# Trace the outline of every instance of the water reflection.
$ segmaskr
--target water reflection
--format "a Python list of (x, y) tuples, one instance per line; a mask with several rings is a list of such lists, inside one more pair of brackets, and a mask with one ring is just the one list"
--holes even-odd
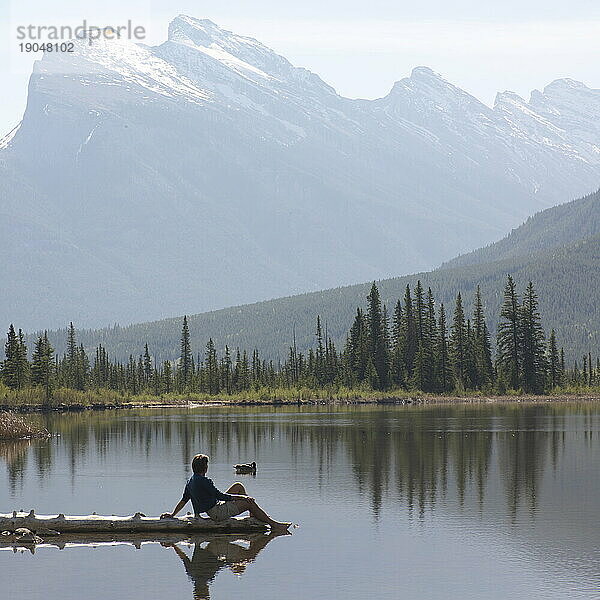
[(0, 457), (5, 461), (6, 465), (10, 489), (14, 492), (17, 488), (18, 483), (24, 478), (24, 469), (27, 459), (27, 454), (30, 446), (35, 443), (31, 440), (12, 440), (10, 441), (0, 441)]
[(61, 550), (79, 548), (98, 548), (104, 546), (115, 546), (130, 545), (139, 550), (149, 544), (160, 544), (163, 548), (172, 549), (181, 561), (187, 575), (193, 586), (193, 600), (210, 600), (210, 586), (220, 571), (228, 567), (235, 575), (242, 575), (250, 564), (254, 562), (262, 550), (276, 537), (293, 535), (289, 532), (272, 533), (202, 534), (187, 536), (179, 534), (163, 534), (148, 536), (137, 534), (64, 534), (47, 538), (37, 545), (20, 542), (5, 542), (0, 536), (0, 550), (11, 550), (14, 554), (28, 552), (34, 555), (37, 551), (49, 548), (57, 548)]
[(547, 469), (558, 470), (568, 436), (582, 435), (588, 448), (597, 448), (600, 418), (594, 405), (583, 403), (512, 406), (440, 406), (400, 411), (375, 409), (293, 410), (264, 408), (244, 411), (173, 412), (139, 411), (134, 413), (112, 412), (43, 416), (43, 426), (62, 435), (59, 439), (0, 444), (0, 454), (6, 465), (11, 496), (18, 497), (28, 460), (32, 461), (42, 486), (59, 459), (72, 480), (88, 460), (101, 460), (111, 454), (130, 454), (134, 448), (149, 460), (153, 453), (179, 450), (182, 464), (200, 450), (211, 455), (224, 454), (234, 461), (271, 453), (273, 440), (277, 440), (297, 469), (310, 456), (319, 486), (324, 486), (332, 469), (348, 469), (354, 479), (358, 494), (367, 496), (374, 516), (379, 515), (385, 497), (392, 495), (405, 502), (410, 511), (421, 517), (452, 489), (461, 507), (469, 495), (474, 494), (480, 507), (484, 505), (490, 468), (494, 468), (503, 480), (507, 507), (513, 519), (522, 506), (533, 512), (539, 499), (539, 483)]
[[(445, 599), (446, 579), (455, 577), (463, 598), (501, 599), (506, 597), (593, 598), (598, 588), (600, 489), (597, 467), (600, 456), (600, 414), (597, 403), (544, 404), (393, 407), (214, 408), (201, 410), (123, 411), (39, 416), (40, 424), (61, 437), (29, 442), (0, 444), (0, 511), (35, 508), (40, 512), (105, 512), (159, 514), (170, 507), (189, 472), (189, 458), (199, 451), (211, 455), (211, 475), (222, 490), (235, 478), (233, 464), (257, 460), (257, 478), (245, 480), (251, 493), (274, 514), (304, 524), (286, 544), (286, 554), (267, 552), (243, 580), (256, 597), (327, 597), (339, 594), (329, 585), (345, 585), (339, 597), (362, 598), (369, 594), (363, 573), (377, 573), (374, 597), (397, 598), (398, 566), (415, 577), (402, 579), (408, 597)], [(182, 539), (166, 538), (148, 562), (129, 557), (122, 559), (131, 567), (124, 576), (158, 598), (153, 572), (189, 587), (184, 572), (193, 583), (195, 598), (206, 598), (217, 589), (231, 590), (235, 584), (225, 576), (214, 579), (223, 570), (241, 574), (274, 537), (261, 535), (196, 538), (191, 553)], [(276, 580), (266, 593), (264, 579), (258, 576), (265, 562), (270, 572), (288, 569), (285, 580)], [(70, 552), (70, 559), (80, 570), (88, 557)], [(111, 556), (90, 559), (108, 566), (118, 551), (111, 548)], [(89, 595), (90, 600), (106, 597), (99, 583)], [(314, 560), (326, 547), (335, 560)], [(37, 552), (35, 569), (43, 569), (42, 557), (50, 552)], [(46, 574), (63, 565), (48, 559)], [(424, 593), (418, 581), (427, 581), (432, 587)], [(315, 588), (304, 590), (305, 580), (314, 582)], [(461, 552), (472, 552), (463, 562)], [(430, 565), (437, 565), (437, 580)]]

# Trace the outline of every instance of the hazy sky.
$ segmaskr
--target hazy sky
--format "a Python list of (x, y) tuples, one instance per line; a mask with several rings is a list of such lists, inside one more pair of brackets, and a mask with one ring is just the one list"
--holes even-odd
[(497, 91), (513, 90), (527, 97), (533, 88), (540, 89), (555, 78), (570, 77), (600, 89), (600, 0), (503, 0), (494, 2), (481, 0), (417, 0), (409, 2), (382, 0), (304, 0), (299, 3), (279, 0), (104, 0), (82, 6), (81, 0), (0, 0), (0, 32), (2, 39), (0, 50), (0, 82), (2, 93), (0, 112), (0, 136), (18, 123), (25, 108), (27, 81), (36, 56), (19, 52), (16, 30), (17, 25), (77, 25), (85, 18), (88, 23), (120, 25), (130, 20), (148, 30), (146, 43), (157, 44), (165, 40), (168, 22), (179, 13), (212, 20), (221, 26), (239, 33), (255, 37), (298, 65), (311, 69), (345, 96), (372, 98), (386, 95), (395, 81), (409, 75), (414, 66), (424, 64), (491, 105)]

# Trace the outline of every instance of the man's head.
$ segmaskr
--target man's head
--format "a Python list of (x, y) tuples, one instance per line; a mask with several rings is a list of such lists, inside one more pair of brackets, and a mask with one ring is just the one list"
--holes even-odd
[(192, 469), (195, 474), (199, 474), (203, 475), (207, 472), (208, 468), (209, 457), (203, 454), (199, 454), (193, 457), (192, 464)]

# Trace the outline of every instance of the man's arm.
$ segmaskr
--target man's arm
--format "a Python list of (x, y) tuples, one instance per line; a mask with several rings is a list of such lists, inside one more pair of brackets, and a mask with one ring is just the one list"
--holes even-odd
[(229, 495), (232, 500), (245, 500), (252, 501), (256, 500), (253, 497), (245, 495), (237, 494), (229, 494)]
[(172, 518), (176, 516), (183, 508), (186, 505), (188, 500), (184, 498), (183, 497), (178, 504), (177, 504), (172, 513), (165, 513), (161, 514), (161, 518)]

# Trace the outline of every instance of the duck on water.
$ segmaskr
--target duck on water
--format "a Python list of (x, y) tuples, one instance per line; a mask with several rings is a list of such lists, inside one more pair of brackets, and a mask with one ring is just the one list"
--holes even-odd
[(257, 468), (256, 462), (251, 462), (253, 463), (239, 464), (234, 465), (234, 469), (235, 469), (237, 474), (256, 474)]

